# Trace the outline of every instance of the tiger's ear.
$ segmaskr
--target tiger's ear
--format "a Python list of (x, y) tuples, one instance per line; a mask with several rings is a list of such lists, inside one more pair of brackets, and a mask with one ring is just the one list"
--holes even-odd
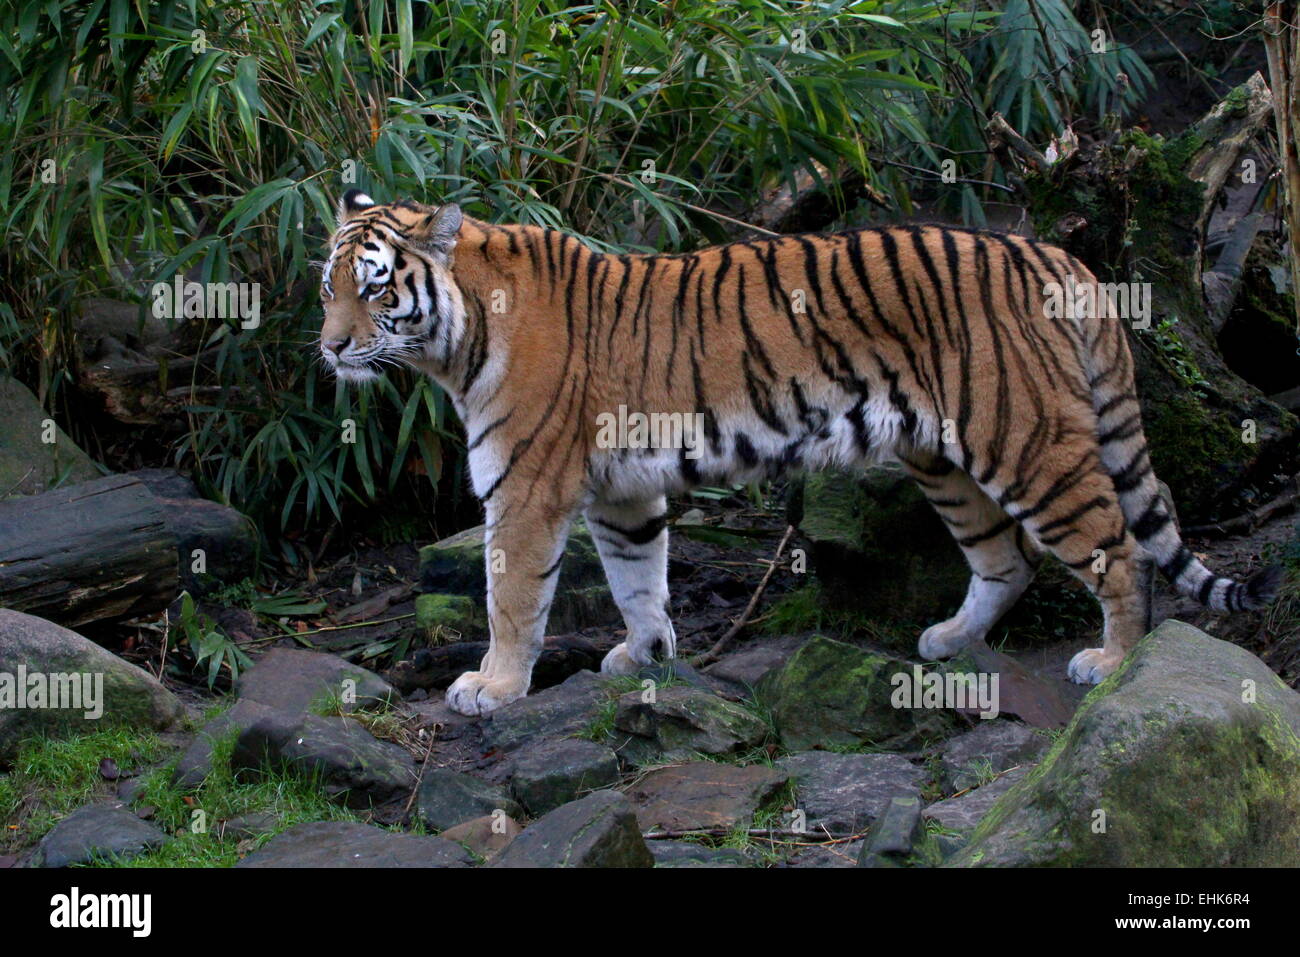
[(448, 262), (455, 246), (458, 232), (463, 221), (462, 210), (455, 204), (446, 204), (439, 208), (420, 223), (417, 229), (413, 231), (413, 238), (422, 247), (441, 256)]
[(373, 199), (358, 189), (350, 189), (343, 194), (338, 207), (338, 220), (340, 224), (345, 222), (366, 209), (376, 205)]

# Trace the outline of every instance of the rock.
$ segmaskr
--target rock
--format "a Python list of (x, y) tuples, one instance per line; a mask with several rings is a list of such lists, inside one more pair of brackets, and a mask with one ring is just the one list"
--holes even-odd
[(212, 769), (214, 747), (226, 736), (237, 736), (258, 721), (273, 713), (274, 709), (253, 700), (237, 700), (226, 710), (205, 724), (176, 763), (171, 780), (175, 786), (182, 789), (194, 789), (201, 786)]
[(937, 738), (946, 716), (934, 710), (895, 708), (891, 702), (895, 674), (911, 674), (911, 667), (902, 661), (817, 635), (802, 646), (780, 671), (770, 674), (757, 691), (759, 700), (770, 708), (781, 742), (791, 751), (872, 744), (884, 748), (903, 747), (928, 732)]
[(588, 792), (616, 784), (620, 777), (618, 758), (609, 747), (586, 740), (569, 738), (540, 742), (521, 751), (512, 764), (511, 788), (514, 795), (531, 815), (541, 815)]
[(498, 854), (521, 832), (522, 828), (515, 819), (504, 814), (494, 814), (471, 819), (446, 830), (439, 837), (460, 844), (481, 859), (490, 860)]
[(32, 862), (33, 866), (58, 868), (90, 863), (98, 859), (112, 858), (122, 861), (162, 846), (171, 839), (156, 827), (143, 821), (132, 812), (119, 805), (89, 805), (76, 810), (53, 827), (41, 840)]
[(258, 769), (283, 765), (304, 774), (318, 777), (327, 794), (355, 808), (366, 808), (407, 794), (415, 784), (414, 762), (409, 753), (394, 744), (377, 740), (355, 719), (269, 711), (239, 733), (231, 758), (232, 767)]
[(1004, 795), (981, 821), (969, 845), (947, 863), (956, 865), (1131, 866), (1157, 867), (1294, 866), (1300, 859), (1300, 698), (1251, 653), (1176, 621), (1166, 621), (1138, 645), (1116, 672), (1088, 695), (1067, 730), (1038, 766)]
[(919, 796), (894, 797), (873, 825), (862, 847), (858, 861), (858, 867), (885, 867), (901, 865), (911, 853), (923, 830)]
[(425, 826), (437, 831), (444, 831), (470, 820), (486, 815), (490, 816), (499, 811), (510, 817), (522, 816), (521, 806), (502, 788), (470, 775), (445, 768), (425, 770), (417, 798), (417, 814)]
[(331, 868), (436, 868), (468, 866), (471, 862), (469, 854), (459, 845), (445, 839), (392, 831), (369, 825), (351, 822), (316, 822), (296, 825), (276, 836), (235, 866), (241, 868), (299, 868), (308, 867)]
[(784, 666), (802, 642), (798, 639), (783, 638), (773, 642), (764, 642), (726, 656), (703, 670), (710, 677), (723, 681), (747, 693), (751, 693), (768, 674)]
[[(579, 630), (585, 627), (618, 623), (620, 615), (606, 585), (602, 567), (590, 534), (582, 521), (577, 521), (571, 530), (549, 619), (548, 632), (560, 634)], [(420, 589), (422, 593), (466, 595), (473, 598), (479, 616), (485, 621), (486, 566), (483, 525), (460, 532), (423, 548), (420, 552)]]
[(286, 712), (318, 711), (340, 707), (346, 712), (361, 710), (382, 710), (399, 699), (396, 690), (376, 674), (332, 654), (302, 649), (274, 648), (258, 659), (254, 666), (240, 675), (235, 690), (240, 700), (252, 700)]
[(1006, 772), (989, 782), (968, 792), (934, 803), (924, 809), (923, 817), (937, 821), (945, 830), (953, 832), (960, 836), (963, 843), (975, 829), (979, 822), (1000, 798), (1010, 790), (1012, 786), (1030, 773), (1031, 767), (1023, 766)]
[(805, 812), (809, 834), (821, 833), (822, 828), (834, 835), (858, 833), (880, 817), (894, 797), (919, 798), (925, 772), (897, 754), (843, 754), (820, 751), (808, 751), (787, 756), (776, 761), (776, 767), (795, 779), (797, 808)]
[(279, 823), (279, 819), (276, 814), (268, 812), (255, 812), (229, 819), (218, 824), (218, 835), (224, 839), (239, 841), (259, 837), (275, 830)]
[[(996, 694), (991, 702), (998, 715), (1017, 716), (1032, 727), (1051, 729), (1064, 728), (1073, 715), (1077, 702), (1062, 689), (1068, 687), (1055, 678), (1049, 679), (1030, 671), (1014, 659), (981, 641), (970, 644), (956, 656), (939, 663), (934, 670), (937, 674), (973, 676), (977, 682), (983, 681), (986, 690), (992, 691), (992, 681), (996, 677)], [(982, 710), (977, 697), (968, 707), (956, 709), (977, 716)], [(983, 716), (980, 720), (992, 720)]]
[(606, 683), (595, 673), (582, 670), (558, 685), (500, 707), (483, 726), (485, 742), (490, 748), (511, 752), (529, 740), (571, 736), (588, 730), (597, 717), (606, 697)]
[(415, 600), (416, 623), (424, 634), (430, 638), (442, 641), (488, 637), (488, 626), (486, 616), (473, 598), (466, 595), (444, 594), (419, 594)]
[(654, 860), (638, 828), (637, 818), (627, 800), (616, 791), (607, 790), (597, 792), (551, 811), (520, 833), (488, 866), (495, 867), (577, 867), (598, 868), (621, 867), (653, 867)]
[(655, 840), (647, 843), (654, 858), (656, 867), (711, 867), (732, 868), (749, 866), (743, 851), (733, 848), (713, 848), (687, 841)]
[[(258, 531), (251, 519), (234, 508), (201, 498), (186, 498), (180, 499), (159, 497), (169, 528), (176, 541), (181, 586), (195, 596), (200, 597), (218, 589), (225, 582), (239, 582), (255, 574), (259, 539)], [(197, 551), (202, 553), (201, 570), (196, 570)]]
[(711, 691), (694, 687), (674, 685), (655, 692), (654, 701), (644, 701), (645, 691), (627, 692), (618, 699), (614, 720), (619, 755), (633, 766), (688, 759), (697, 753), (716, 755), (731, 755), (751, 749), (762, 743), (769, 733), (764, 722), (741, 706), (724, 700)]
[(655, 769), (645, 774), (626, 790), (627, 797), (634, 807), (642, 830), (688, 831), (730, 827), (752, 821), (755, 813), (767, 805), (790, 780), (787, 773), (760, 765), (740, 766), (702, 761)]
[[(805, 479), (800, 529), (811, 545), (810, 557), (825, 600), (837, 606), (869, 613), (876, 619), (921, 624), (943, 620), (953, 613), (964, 599), (970, 573), (956, 543), (919, 488), (898, 466), (869, 469), (864, 475), (830, 471), (816, 472)], [(913, 648), (897, 648), (907, 654)]]
[[(70, 485), (98, 478), (101, 473), (91, 460), (53, 420), (26, 385), (0, 372), (0, 421), (5, 425), (0, 431), (0, 498), (38, 494), (53, 488), (57, 484)], [(43, 440), (47, 430), (46, 422), (55, 441), (47, 443)]]
[(944, 744), (940, 760), (940, 782), (946, 793), (950, 794), (978, 786), (984, 777), (1002, 772), (1018, 765), (1035, 763), (1050, 743), (1049, 738), (1015, 722), (994, 719), (980, 722), (975, 728), (951, 739)]
[[(186, 714), (180, 701), (149, 674), (74, 632), (38, 617), (0, 608), (0, 767), (12, 760), (22, 742), (37, 734), (53, 736), (118, 724), (141, 730), (166, 730), (178, 727)], [(72, 707), (48, 707), (56, 699)], [(86, 717), (100, 711), (100, 717)], [(37, 700), (37, 691), (45, 696)]]

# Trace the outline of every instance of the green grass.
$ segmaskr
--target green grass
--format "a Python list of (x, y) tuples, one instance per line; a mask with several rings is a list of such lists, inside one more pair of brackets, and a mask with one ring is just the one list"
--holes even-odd
[(35, 737), (23, 743), (8, 773), (0, 777), (0, 813), (6, 826), (0, 848), (15, 849), (35, 843), (65, 815), (96, 797), (114, 794), (115, 786), (100, 775), (100, 762), (107, 759), (114, 762), (124, 777), (161, 758), (165, 749), (157, 737), (123, 728), (111, 728), (68, 738)]

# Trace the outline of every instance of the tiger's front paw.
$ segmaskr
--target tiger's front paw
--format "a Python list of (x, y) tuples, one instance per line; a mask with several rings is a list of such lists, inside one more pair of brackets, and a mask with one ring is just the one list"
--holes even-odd
[(468, 671), (459, 676), (448, 689), (445, 702), (455, 712), (470, 716), (485, 715), (510, 702), (526, 696), (529, 683), (528, 679), (504, 678), (492, 677), (481, 671)]
[(646, 661), (638, 661), (629, 649), (627, 642), (622, 642), (613, 648), (602, 661), (601, 668), (601, 674), (617, 676), (635, 674), (642, 668), (652, 663), (650, 656), (646, 656)]
[(1107, 655), (1102, 648), (1083, 649), (1073, 657), (1068, 666), (1068, 677), (1075, 682), (1082, 684), (1098, 684), (1117, 669), (1123, 659), (1122, 655)]

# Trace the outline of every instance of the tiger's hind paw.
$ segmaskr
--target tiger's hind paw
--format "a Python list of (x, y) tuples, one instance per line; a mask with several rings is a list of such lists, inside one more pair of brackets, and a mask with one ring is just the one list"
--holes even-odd
[(1067, 671), (1069, 678), (1076, 683), (1085, 684), (1098, 684), (1117, 669), (1124, 656), (1107, 655), (1104, 649), (1100, 648), (1083, 649), (1071, 659)]

